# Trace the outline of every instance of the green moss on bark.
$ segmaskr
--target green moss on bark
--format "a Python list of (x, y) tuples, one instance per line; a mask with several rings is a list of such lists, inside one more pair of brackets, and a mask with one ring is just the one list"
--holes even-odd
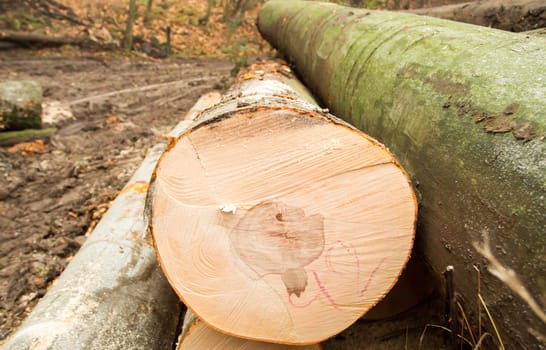
[[(422, 199), (421, 204), (419, 242), (433, 267), (440, 273), (448, 265), (455, 265), (457, 286), (467, 299), (474, 300), (477, 288), (473, 264), (480, 266), (483, 262), (471, 243), (480, 240), (484, 229), (489, 232), (500, 259), (515, 270), (538, 299), (545, 295), (546, 280), (542, 272), (546, 270), (546, 214), (546, 119), (546, 39), (409, 14), (363, 10), (303, 1), (273, 0), (265, 5), (259, 17), (259, 28), (265, 38), (292, 60), (308, 85), (334, 113), (386, 144), (418, 183)], [(512, 294), (489, 274), (483, 278), (490, 289), (486, 296), (491, 303), (500, 305)], [(501, 325), (507, 337), (521, 340), (526, 347), (534, 341), (522, 325), (511, 325), (508, 319)], [(508, 306), (508, 310), (527, 322), (525, 326), (530, 329), (534, 324), (523, 306)]]

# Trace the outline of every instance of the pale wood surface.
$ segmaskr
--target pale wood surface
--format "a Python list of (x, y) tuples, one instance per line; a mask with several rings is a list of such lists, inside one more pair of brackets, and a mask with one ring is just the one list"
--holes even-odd
[(416, 213), (416, 201), (407, 176), (383, 145), (344, 124), (314, 111), (287, 108), (247, 108), (218, 121), (201, 115), (194, 128), (176, 141), (159, 163), (154, 184), (152, 208), (152, 228), (160, 262), (174, 288), (183, 300), (206, 324), (225, 333), (253, 339), (288, 344), (308, 344), (317, 343), (345, 329), (381, 299), (395, 283), (408, 258), (413, 242)]
[[(245, 339), (229, 336), (214, 330), (199, 320), (189, 310), (186, 314), (184, 321), (185, 326), (182, 333), (179, 338), (177, 350), (268, 350), (320, 350), (321, 346), (317, 344), (316, 345), (298, 346), (268, 343)], [(186, 320), (188, 323), (186, 327)]]

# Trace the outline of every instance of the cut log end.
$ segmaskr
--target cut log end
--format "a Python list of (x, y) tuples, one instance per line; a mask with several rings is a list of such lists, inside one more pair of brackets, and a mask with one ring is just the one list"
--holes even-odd
[(153, 235), (161, 263), (173, 287), (188, 306), (208, 324), (224, 333), (257, 340), (289, 344), (306, 344), (317, 343), (345, 329), (381, 299), (394, 284), (407, 260), (413, 243), (416, 208), (414, 195), (406, 175), (383, 146), (347, 126), (333, 121), (317, 113), (288, 109), (249, 109), (213, 122), (203, 123), (181, 137), (163, 157), (157, 168), (152, 206)]
[(321, 350), (321, 345), (295, 346), (267, 343), (234, 337), (223, 334), (209, 327), (190, 313), (191, 322), (181, 335), (177, 346), (177, 350), (192, 350), (215, 349), (248, 350)]

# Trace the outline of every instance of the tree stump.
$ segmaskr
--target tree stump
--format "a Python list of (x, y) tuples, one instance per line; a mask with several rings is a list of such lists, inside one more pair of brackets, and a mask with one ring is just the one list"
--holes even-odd
[(9, 130), (36, 129), (41, 128), (41, 115), (42, 87), (35, 81), (26, 80), (22, 81), (6, 81), (0, 82), (0, 130)]

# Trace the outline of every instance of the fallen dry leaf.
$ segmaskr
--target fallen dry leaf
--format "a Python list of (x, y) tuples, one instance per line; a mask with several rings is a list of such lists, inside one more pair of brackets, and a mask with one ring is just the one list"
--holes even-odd
[(11, 146), (6, 150), (10, 153), (16, 153), (20, 152), (24, 156), (32, 156), (36, 154), (45, 153), (47, 150), (47, 146), (42, 139), (34, 141), (21, 143)]

